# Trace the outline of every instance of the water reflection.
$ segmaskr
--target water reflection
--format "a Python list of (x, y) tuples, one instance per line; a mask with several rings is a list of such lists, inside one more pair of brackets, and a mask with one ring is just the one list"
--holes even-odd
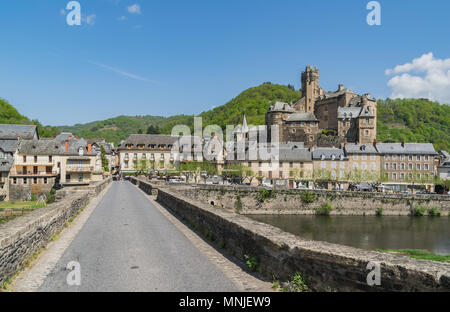
[(273, 225), (283, 230), (294, 234), (305, 239), (323, 241), (366, 249), (424, 249), (437, 254), (445, 255), (450, 254), (450, 218), (446, 217), (397, 217), (385, 216), (381, 217), (369, 216), (334, 216), (330, 217), (316, 216), (275, 215), (248, 216), (258, 221)]

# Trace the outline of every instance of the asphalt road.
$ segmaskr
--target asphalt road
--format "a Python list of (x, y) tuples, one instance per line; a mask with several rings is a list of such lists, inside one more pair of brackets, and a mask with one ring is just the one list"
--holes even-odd
[[(158, 291), (181, 292), (190, 291), (194, 292), (215, 291), (220, 292), (239, 291), (235, 285), (212, 263), (171, 223), (153, 206), (135, 186), (128, 182), (114, 182), (90, 217), (39, 290), (45, 292), (59, 291), (64, 292), (131, 291), (160, 292)], [(66, 279), (69, 272), (66, 267), (70, 261), (76, 261), (80, 264), (81, 286), (68, 286)]]

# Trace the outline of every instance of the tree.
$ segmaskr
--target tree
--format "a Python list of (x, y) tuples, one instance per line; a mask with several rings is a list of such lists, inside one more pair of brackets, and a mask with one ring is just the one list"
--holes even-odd
[(160, 134), (160, 131), (158, 126), (150, 125), (152, 126), (149, 126), (147, 130), (147, 134), (151, 134), (153, 135)]
[(243, 171), (244, 180), (248, 180), (250, 185), (251, 185), (254, 178), (255, 178), (255, 174), (253, 170), (249, 167), (245, 167)]
[(101, 156), (102, 166), (105, 172), (109, 172), (109, 162), (106, 156), (106, 152), (104, 146), (102, 145), (100, 146), (101, 152)]

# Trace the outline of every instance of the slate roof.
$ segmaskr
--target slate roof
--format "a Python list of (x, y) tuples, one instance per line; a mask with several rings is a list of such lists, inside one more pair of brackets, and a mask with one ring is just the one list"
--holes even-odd
[(308, 162), (312, 161), (312, 153), (306, 148), (280, 148), (279, 153), (279, 160), (282, 161), (291, 161), (304, 162)]
[(274, 105), (270, 106), (269, 110), (272, 111), (282, 111), (291, 112), (295, 112), (295, 111), (290, 104), (283, 102), (276, 102)]
[(7, 158), (9, 159), (0, 159), (0, 172), (9, 172), (12, 166), (14, 160), (11, 158)]
[(344, 148), (347, 154), (379, 154), (379, 152), (375, 146), (370, 144), (368, 145), (360, 144), (356, 145), (355, 143), (349, 143)]
[(344, 88), (344, 89), (336, 91), (328, 92), (325, 95), (325, 99), (337, 97), (345, 94), (348, 93), (357, 94), (351, 90), (347, 88)]
[(20, 142), (19, 149), (19, 153), (25, 155), (49, 155), (72, 156), (79, 156), (79, 149), (83, 147), (83, 156), (94, 156), (97, 154), (94, 152), (88, 153), (88, 147), (84, 140), (73, 140), (68, 141), (68, 149), (69, 150), (65, 151), (65, 141), (51, 140), (24, 140)]
[(348, 159), (345, 155), (344, 149), (332, 148), (327, 148), (317, 147), (319, 148), (315, 148), (312, 154), (313, 154), (313, 159), (316, 160), (322, 160), (324, 156), (324, 160), (338, 160), (342, 158), (344, 159)]
[(338, 107), (338, 118), (341, 119), (365, 117), (374, 117), (374, 115), (368, 110), (364, 108), (360, 107), (346, 106), (348, 107)]
[(288, 122), (292, 122), (303, 121), (307, 122), (312, 121), (319, 121), (313, 113), (294, 113), (289, 116), (287, 120)]
[(378, 151), (382, 154), (411, 154), (434, 155), (438, 155), (434, 148), (433, 144), (429, 143), (405, 143), (404, 145), (401, 143), (379, 143), (377, 146)]
[(21, 138), (25, 140), (34, 139), (38, 137), (37, 131), (37, 127), (34, 125), (22, 125), (4, 124), (0, 124), (0, 139), (3, 140), (17, 140), (20, 134)]
[(4, 152), (11, 153), (15, 153), (17, 149), (18, 143), (20, 141), (16, 140), (0, 140), (0, 150), (1, 148)]

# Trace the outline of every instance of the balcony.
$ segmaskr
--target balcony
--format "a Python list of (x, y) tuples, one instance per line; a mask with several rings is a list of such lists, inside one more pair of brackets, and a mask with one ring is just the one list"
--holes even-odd
[(79, 173), (90, 172), (94, 171), (94, 166), (82, 165), (68, 165), (66, 169), (67, 172), (72, 172)]

